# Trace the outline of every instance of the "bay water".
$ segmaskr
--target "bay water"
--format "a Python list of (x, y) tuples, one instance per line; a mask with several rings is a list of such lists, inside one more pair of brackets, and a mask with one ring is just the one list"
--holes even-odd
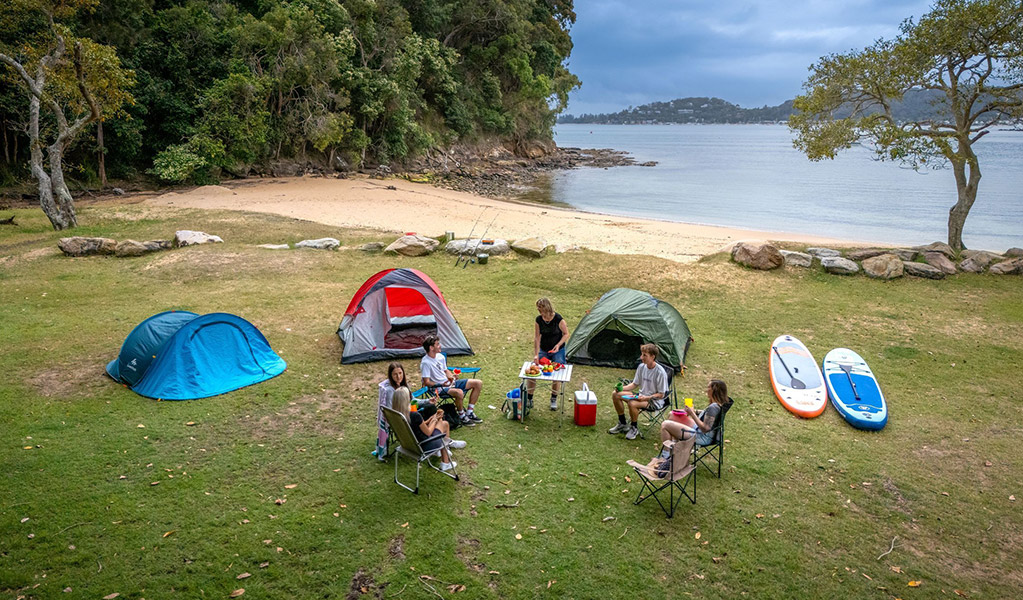
[[(956, 186), (950, 168), (918, 172), (891, 162), (879, 162), (867, 146), (855, 146), (832, 160), (812, 162), (792, 147), (793, 134), (785, 125), (615, 125), (559, 124), (555, 130), (555, 140), (560, 147), (609, 148), (629, 152), (638, 162), (657, 161), (654, 167), (581, 168), (554, 174), (540, 190), (539, 199), (591, 212), (766, 231), (811, 234), (857, 241), (899, 245), (914, 245), (947, 240), (947, 212), (956, 202)], [(999, 251), (1023, 246), (1023, 131), (993, 131), (974, 146), (983, 175), (977, 200), (967, 219), (963, 238), (966, 247)]]

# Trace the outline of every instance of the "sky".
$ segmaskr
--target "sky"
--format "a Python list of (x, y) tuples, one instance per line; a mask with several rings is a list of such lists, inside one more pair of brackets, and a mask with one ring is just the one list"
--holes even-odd
[(781, 103), (800, 94), (809, 67), (824, 55), (868, 47), (877, 39), (897, 36), (900, 23), (908, 17), (918, 17), (929, 10), (929, 0), (574, 0), (577, 21), (570, 31), (575, 45), (568, 62), (570, 70), (582, 80), (582, 87), (572, 92), (566, 114), (614, 112), (645, 103), (692, 96), (718, 97), (748, 108)]

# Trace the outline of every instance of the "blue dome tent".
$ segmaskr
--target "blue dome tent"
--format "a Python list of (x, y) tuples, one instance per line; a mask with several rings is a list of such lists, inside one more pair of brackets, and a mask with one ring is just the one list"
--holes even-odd
[(152, 316), (141, 323), (128, 335), (117, 358), (107, 365), (106, 371), (114, 380), (124, 384), (142, 396), (164, 400), (188, 400), (215, 396), (273, 378), (285, 370), (286, 364), (270, 347), (268, 342), (255, 326), (240, 317), (224, 313), (213, 313), (201, 316), (187, 311), (168, 311)]

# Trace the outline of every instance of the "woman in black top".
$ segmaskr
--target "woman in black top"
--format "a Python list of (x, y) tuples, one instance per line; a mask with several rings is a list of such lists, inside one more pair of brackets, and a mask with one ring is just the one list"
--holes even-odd
[[(567, 324), (560, 314), (556, 313), (548, 297), (542, 297), (535, 302), (539, 313), (535, 320), (534, 346), (535, 354), (534, 362), (538, 362), (541, 358), (546, 358), (552, 362), (566, 363), (565, 349), (569, 336)], [(561, 388), (561, 382), (553, 382), (552, 388), (550, 409), (555, 411), (557, 407), (557, 398)], [(531, 380), (527, 382), (527, 401), (532, 402), (535, 382)]]

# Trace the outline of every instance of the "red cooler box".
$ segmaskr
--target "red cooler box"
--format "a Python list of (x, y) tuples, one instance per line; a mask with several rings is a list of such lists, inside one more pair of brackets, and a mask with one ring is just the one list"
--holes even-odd
[(582, 390), (575, 392), (574, 415), (574, 421), (577, 426), (591, 426), (595, 425), (596, 419), (597, 399), (595, 394), (589, 390), (588, 385), (584, 382)]

